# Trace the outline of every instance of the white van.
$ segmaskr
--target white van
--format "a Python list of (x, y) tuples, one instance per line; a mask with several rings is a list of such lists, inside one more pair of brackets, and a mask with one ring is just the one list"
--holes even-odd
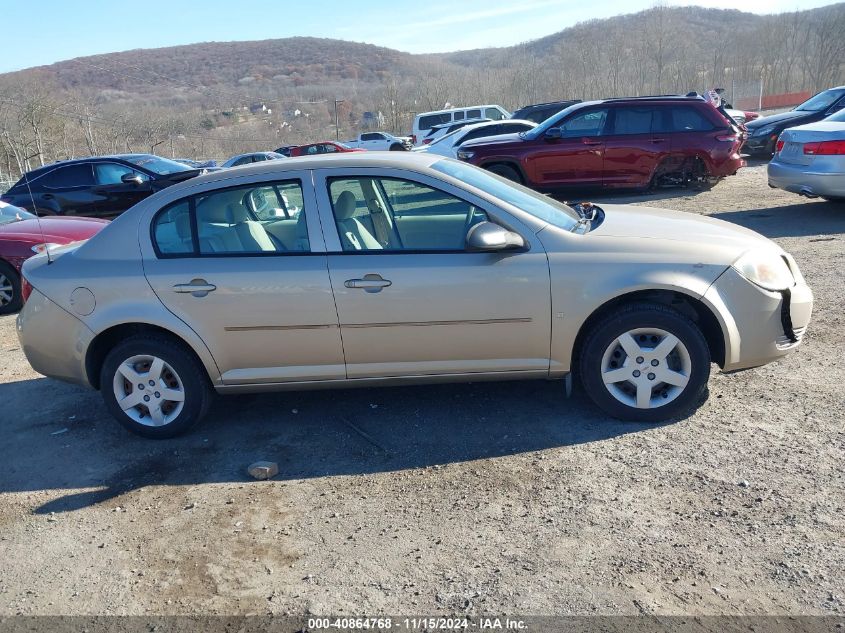
[(430, 129), (436, 125), (449, 123), (465, 119), (482, 119), (499, 120), (510, 118), (511, 114), (499, 105), (487, 104), (419, 113), (414, 117), (412, 132), (412, 145), (417, 146), (422, 145), (422, 140)]

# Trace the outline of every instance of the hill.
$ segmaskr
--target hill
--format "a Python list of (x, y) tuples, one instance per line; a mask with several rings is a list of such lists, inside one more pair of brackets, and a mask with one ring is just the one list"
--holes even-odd
[(407, 133), (413, 113), (450, 104), (499, 103), (508, 108), (554, 99), (685, 92), (723, 85), (734, 99), (759, 94), (761, 85), (765, 94), (821, 89), (845, 81), (845, 2), (819, 9), (764, 16), (733, 10), (657, 6), (642, 12), (581, 23), (548, 36), (511, 47), (472, 50), (436, 55), (414, 55), (373, 45), (309, 37), (243, 42), (214, 42), (92, 56), (0, 75), (0, 173), (23, 169), (42, 161), (89, 152), (140, 150), (197, 156), (212, 156), (355, 133), (370, 117), (363, 117), (366, 111), (382, 111), (386, 128)]

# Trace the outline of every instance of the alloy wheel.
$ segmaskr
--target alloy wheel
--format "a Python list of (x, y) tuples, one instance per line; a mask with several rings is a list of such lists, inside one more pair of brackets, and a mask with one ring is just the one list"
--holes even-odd
[(11, 280), (4, 274), (0, 273), (0, 308), (11, 303), (14, 297), (14, 288)]

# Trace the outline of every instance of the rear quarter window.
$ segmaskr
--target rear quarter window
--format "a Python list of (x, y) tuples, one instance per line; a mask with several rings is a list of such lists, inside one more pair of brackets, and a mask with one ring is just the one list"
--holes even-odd
[(715, 130), (714, 124), (701, 112), (695, 106), (681, 106), (673, 106), (670, 110), (668, 118), (668, 123), (663, 124), (668, 126), (668, 130), (662, 130), (660, 131), (681, 132), (701, 132)]

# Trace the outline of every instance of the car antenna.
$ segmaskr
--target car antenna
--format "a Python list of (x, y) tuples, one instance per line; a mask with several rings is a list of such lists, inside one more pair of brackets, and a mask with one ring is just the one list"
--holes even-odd
[[(49, 247), (41, 224), (37, 206), (35, 203), (34, 197), (31, 188), (29, 178), (29, 172), (26, 172), (23, 177), (26, 184), (29, 196), (39, 229), (42, 238), (42, 242), (44, 246), (44, 250), (47, 256), (47, 261), (48, 265), (52, 263)], [(30, 156), (25, 159), (25, 162), (40, 155), (40, 152)]]

